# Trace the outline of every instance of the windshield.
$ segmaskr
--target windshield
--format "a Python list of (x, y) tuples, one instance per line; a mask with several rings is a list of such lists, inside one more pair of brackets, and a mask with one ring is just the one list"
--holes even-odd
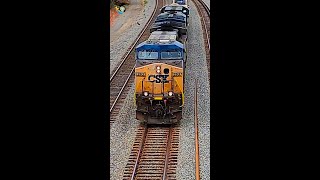
[(180, 59), (182, 58), (182, 54), (181, 51), (177, 50), (167, 50), (169, 51), (165, 51), (161, 52), (161, 59)]
[(141, 50), (143, 51), (139, 51), (138, 54), (138, 59), (158, 59), (158, 52), (154, 50)]

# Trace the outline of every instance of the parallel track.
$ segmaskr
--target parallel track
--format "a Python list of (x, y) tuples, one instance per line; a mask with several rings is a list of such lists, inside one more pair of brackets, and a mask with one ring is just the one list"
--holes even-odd
[(143, 30), (140, 33), (133, 44), (130, 47), (122, 58), (122, 60), (116, 69), (111, 76), (110, 81), (110, 125), (114, 122), (127, 95), (130, 88), (133, 84), (134, 80), (134, 75), (133, 77), (135, 62), (135, 54), (134, 50), (136, 46), (142, 42), (147, 40), (150, 35), (150, 31), (149, 30), (152, 24), (157, 16), (160, 12), (160, 8), (164, 5), (164, 0), (156, 0), (156, 6), (151, 16)]
[(199, 146), (198, 129), (198, 109), (197, 102), (198, 104), (197, 89), (198, 84), (197, 80), (195, 80), (195, 84), (194, 101), (194, 117), (195, 135), (195, 170), (196, 180), (200, 180), (200, 165), (199, 150)]
[(180, 128), (171, 126), (169, 127), (164, 126), (162, 127), (153, 127), (141, 126), (138, 130), (136, 138), (126, 167), (125, 168), (123, 180), (164, 180), (175, 180), (176, 178), (175, 174), (176, 174), (177, 159), (178, 151), (179, 138)]
[(200, 15), (201, 23), (203, 31), (203, 35), (205, 48), (206, 54), (206, 58), (208, 70), (208, 74), (209, 82), (210, 84), (210, 10), (207, 5), (202, 1), (204, 0), (193, 0), (194, 4), (195, 4)]
[[(124, 171), (123, 180), (136, 180), (155, 179), (159, 180), (176, 179), (176, 173), (178, 150), (180, 128), (171, 126), (167, 127), (163, 126), (157, 127), (140, 126), (137, 131), (136, 138), (127, 164)], [(146, 40), (150, 34), (148, 30), (151, 23), (149, 23), (154, 21), (155, 15), (159, 14), (159, 10), (163, 4), (159, 5), (159, 2), (165, 3), (160, 0), (157, 4), (153, 15), (148, 24), (136, 41), (130, 48), (120, 64), (111, 77), (110, 82), (111, 89), (110, 100), (110, 105), (111, 121), (113, 116), (117, 114), (120, 108), (120, 103), (116, 103), (119, 99), (124, 100), (127, 94), (125, 93), (129, 88), (125, 84), (133, 84), (134, 60), (134, 55), (133, 48), (139, 43)], [(202, 0), (193, 0), (201, 17), (201, 22), (203, 30), (203, 35), (205, 42), (206, 55), (209, 77), (210, 81), (210, 11), (206, 5), (204, 4)], [(196, 136), (195, 140), (196, 146), (196, 179), (200, 179), (199, 160), (198, 134), (197, 121), (197, 97), (195, 93), (195, 116)], [(111, 99), (112, 94), (115, 94), (115, 98)]]

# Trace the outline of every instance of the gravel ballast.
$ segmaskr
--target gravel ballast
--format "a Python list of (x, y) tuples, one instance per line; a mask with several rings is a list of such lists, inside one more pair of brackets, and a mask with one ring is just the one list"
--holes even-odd
[(132, 86), (117, 119), (110, 127), (110, 180), (118, 180), (122, 179), (124, 170), (128, 160), (136, 134), (135, 130), (138, 128), (139, 122), (135, 118), (135, 108), (133, 95), (134, 93), (134, 86)]
[[(135, 40), (138, 36), (138, 35), (142, 30), (149, 19), (155, 7), (155, 0), (148, 0), (147, 4), (145, 6), (138, 14), (132, 15), (130, 16), (132, 17), (127, 17), (126, 13), (119, 15), (117, 21), (124, 21), (125, 24), (123, 28), (123, 32), (114, 40), (110, 42), (110, 74), (111, 76), (112, 72), (117, 66), (121, 61), (121, 57), (122, 58), (126, 52), (126, 51)], [(140, 3), (142, 1), (138, 0), (134, 0), (136, 1)], [(111, 33), (110, 31), (111, 35), (112, 37), (112, 31)], [(130, 21), (127, 19), (130, 18)], [(140, 25), (137, 24), (139, 23)]]
[(198, 121), (199, 139), (200, 161), (200, 175), (201, 179), (210, 179), (210, 90), (205, 52), (200, 18), (195, 6), (192, 1), (188, 1), (191, 9), (189, 21), (190, 25), (188, 28), (188, 57), (186, 67), (185, 102), (185, 106), (183, 112), (183, 118), (181, 122), (181, 130), (179, 146), (179, 150), (177, 171), (177, 179), (182, 180), (191, 179), (189, 180), (195, 179), (195, 155), (194, 112), (194, 97), (195, 79), (198, 79)]
[[(200, 173), (201, 179), (210, 179), (210, 88), (208, 76), (203, 37), (202, 33), (200, 17), (195, 6), (191, 0), (188, 1), (191, 9), (190, 13), (188, 32), (188, 58), (186, 67), (185, 102), (185, 106), (183, 110), (183, 118), (180, 124), (181, 129), (180, 134), (178, 161), (176, 173), (177, 180), (195, 180), (195, 168), (194, 113), (194, 97), (195, 79), (198, 79), (198, 109), (200, 156)], [(136, 134), (137, 127), (139, 126), (139, 122), (135, 118), (135, 108), (133, 95), (134, 93), (134, 86), (132, 86), (117, 119), (110, 127), (110, 179), (115, 180), (122, 179), (125, 166), (126, 166)], [(142, 29), (144, 25), (139, 20), (140, 26), (136, 25), (141, 30), (139, 31), (131, 27), (125, 36), (126, 44), (120, 40), (116, 46), (114, 41), (110, 48), (111, 57), (110, 62), (110, 73), (116, 67), (124, 53), (125, 47), (129, 47), (139, 33)], [(146, 19), (142, 12), (142, 20), (146, 23), (151, 14), (153, 9), (151, 8), (145, 10), (149, 12)], [(155, 4), (153, 0), (149, 0), (147, 5), (154, 7)], [(129, 38), (133, 39), (129, 44)], [(134, 32), (136, 36), (132, 37)]]
[(210, 0), (203, 0), (204, 2), (208, 7), (210, 10)]
[[(115, 122), (110, 126), (110, 179), (115, 180), (122, 179), (124, 170), (128, 160), (136, 134), (135, 130), (138, 128), (139, 122), (135, 118), (134, 92), (134, 86), (132, 86)], [(155, 7), (155, 0), (149, 0), (143, 9), (137, 14), (131, 17), (126, 17), (126, 13), (119, 15), (117, 20), (125, 23), (125, 28), (122, 27), (123, 33), (122, 31), (120, 36), (110, 42), (110, 75), (120, 62), (126, 51), (134, 41), (138, 35), (142, 30), (150, 17)], [(130, 21), (136, 22), (131, 24), (126, 21), (125, 22), (126, 18), (131, 18)], [(142, 2), (139, 0), (135, 0), (135, 2)], [(139, 23), (140, 25), (136, 24)]]

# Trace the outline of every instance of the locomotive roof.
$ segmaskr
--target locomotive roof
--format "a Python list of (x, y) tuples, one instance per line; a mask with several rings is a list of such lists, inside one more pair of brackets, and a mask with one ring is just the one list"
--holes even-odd
[(167, 17), (170, 16), (168, 17), (179, 16), (185, 17), (187, 16), (183, 13), (178, 11), (173, 13), (171, 12), (165, 12), (161, 13), (156, 17)]
[(154, 31), (154, 33), (153, 31), (148, 39), (148, 42), (171, 42), (176, 41), (177, 37), (177, 32), (175, 31)]
[(186, 15), (180, 12), (177, 12), (173, 14), (171, 13), (165, 12), (160, 14), (159, 14), (157, 18), (156, 17), (156, 21), (159, 21), (169, 19), (175, 19), (183, 21), (186, 21)]
[(167, 6), (166, 5), (165, 10), (172, 11), (182, 11), (183, 10), (183, 6)]
[(176, 31), (155, 31), (153, 32), (152, 32), (148, 40), (144, 42), (143, 42), (136, 47), (137, 50), (144, 49), (157, 49), (155, 50), (163, 49), (182, 48), (183, 50), (183, 44), (176, 40), (177, 36), (178, 35)]

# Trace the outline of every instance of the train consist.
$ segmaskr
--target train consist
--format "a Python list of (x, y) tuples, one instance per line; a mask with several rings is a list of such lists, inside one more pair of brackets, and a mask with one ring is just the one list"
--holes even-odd
[(177, 123), (182, 117), (182, 110), (184, 103), (184, 92), (185, 68), (187, 57), (187, 48), (186, 44), (187, 40), (187, 31), (189, 11), (186, 0), (173, 0), (173, 4), (162, 7), (160, 12), (150, 30), (151, 35), (149, 37), (147, 41), (143, 42), (136, 46), (135, 53), (136, 64), (135, 65), (135, 91), (136, 113), (136, 118), (142, 122), (148, 124), (170, 124)]

